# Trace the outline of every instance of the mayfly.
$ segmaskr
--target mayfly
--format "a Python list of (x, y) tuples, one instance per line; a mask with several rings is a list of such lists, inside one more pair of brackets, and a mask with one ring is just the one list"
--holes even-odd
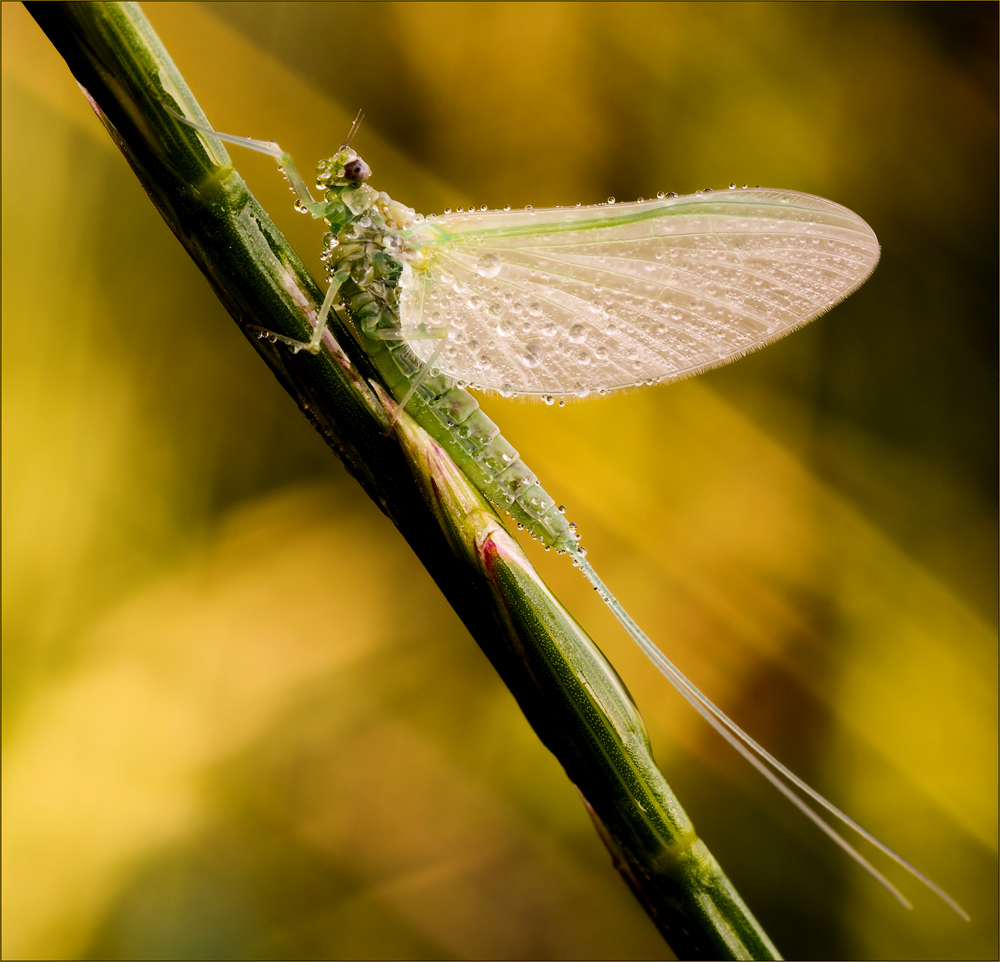
[(806, 802), (802, 795), (886, 854), (968, 920), (966, 912), (939, 886), (799, 778), (731, 720), (680, 672), (625, 611), (587, 560), (576, 529), (465, 388), (469, 386), (548, 402), (684, 378), (739, 358), (810, 322), (855, 291), (875, 269), (881, 251), (874, 232), (860, 216), (830, 200), (790, 190), (739, 187), (616, 204), (525, 210), (470, 208), (424, 216), (370, 186), (371, 168), (350, 145), (361, 121), (360, 112), (338, 153), (317, 163), (316, 186), (324, 198), (316, 201), (289, 155), (275, 143), (220, 133), (168, 109), (171, 115), (208, 136), (269, 155), (279, 163), (297, 197), (296, 208), (328, 223), (323, 251), (328, 287), (309, 342), (261, 331), (261, 335), (313, 353), (321, 350), (330, 312), (334, 310), (357, 332), (381, 346), (370, 358), (396, 401), (443, 446), (481, 492), (547, 547), (569, 554), (633, 640), (708, 724), (810, 819), (907, 907), (912, 905), (898, 889)]

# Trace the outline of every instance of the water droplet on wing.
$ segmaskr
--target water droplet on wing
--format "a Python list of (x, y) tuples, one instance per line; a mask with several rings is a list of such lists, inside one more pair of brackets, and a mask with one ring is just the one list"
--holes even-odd
[(494, 254), (489, 254), (479, 259), (476, 269), (479, 274), (484, 277), (494, 277), (498, 275), (501, 268), (501, 264), (498, 258)]

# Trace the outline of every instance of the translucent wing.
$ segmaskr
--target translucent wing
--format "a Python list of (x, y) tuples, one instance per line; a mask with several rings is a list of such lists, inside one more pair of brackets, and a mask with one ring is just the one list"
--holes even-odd
[(427, 330), (447, 329), (448, 337), (436, 364), (447, 374), (502, 393), (545, 395), (578, 394), (629, 387), (649, 380), (672, 380), (713, 367), (772, 341), (820, 315), (855, 290), (874, 269), (880, 253), (872, 228), (847, 208), (821, 198), (792, 191), (745, 189), (610, 206), (451, 214), (414, 226), (402, 236), (413, 268), (404, 272), (400, 319), (404, 335), (416, 335), (410, 346), (426, 361), (441, 343), (427, 338)]

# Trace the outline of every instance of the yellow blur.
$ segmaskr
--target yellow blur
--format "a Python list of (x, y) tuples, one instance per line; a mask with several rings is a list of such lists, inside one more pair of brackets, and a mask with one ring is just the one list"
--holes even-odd
[[(984, 363), (974, 333), (992, 324), (969, 289), (993, 290), (964, 253), (983, 229), (976, 203), (939, 188), (989, 172), (997, 119), (972, 67), (965, 69), (909, 14), (879, 5), (693, 4), (144, 4), (144, 8), (217, 128), (280, 141), (306, 170), (340, 142), (359, 105), (369, 117), (357, 140), (380, 188), (425, 212), (466, 204), (565, 204), (746, 181), (823, 193), (871, 221), (885, 247), (879, 271), (852, 300), (778, 346), (697, 380), (554, 409), (489, 398), (482, 403), (580, 528), (595, 567), (644, 628), (705, 692), (782, 759), (952, 893), (974, 917), (967, 925), (896, 871), (887, 870), (918, 905), (908, 914), (735, 758), (643, 661), (569, 562), (527, 545), (547, 580), (616, 664), (645, 716), (660, 765), (708, 843), (787, 958), (992, 958), (996, 951), (996, 510), (981, 481), (983, 424), (995, 415), (953, 400)], [(3, 4), (3, 459), (4, 603), (3, 957), (15, 958), (671, 958), (661, 939), (614, 872), (574, 791), (401, 538), (330, 455), (240, 335), (148, 202), (59, 59), (21, 5)], [(266, 159), (233, 151), (234, 161), (318, 277), (321, 229), (294, 213), (286, 185)], [(944, 303), (955, 332), (930, 316)]]

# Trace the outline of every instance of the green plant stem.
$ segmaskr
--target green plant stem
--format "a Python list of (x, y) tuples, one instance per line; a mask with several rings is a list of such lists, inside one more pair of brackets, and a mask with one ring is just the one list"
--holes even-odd
[(772, 959), (781, 958), (695, 831), (656, 767), (642, 721), (622, 682), (597, 648), (539, 578), (490, 505), (428, 434), (404, 413), (388, 436), (386, 410), (393, 407), (362, 347), (337, 319), (321, 354), (295, 353), (258, 336), (261, 329), (304, 340), (312, 332), (306, 315), (322, 302), (322, 292), (238, 175), (223, 145), (177, 122), (164, 106), (171, 103), (209, 123), (136, 3), (27, 3), (27, 7), (63, 57), (161, 215), (209, 280), (223, 304), (291, 396), (413, 548), (513, 694), (530, 723), (579, 789), (616, 866), (681, 959)]

